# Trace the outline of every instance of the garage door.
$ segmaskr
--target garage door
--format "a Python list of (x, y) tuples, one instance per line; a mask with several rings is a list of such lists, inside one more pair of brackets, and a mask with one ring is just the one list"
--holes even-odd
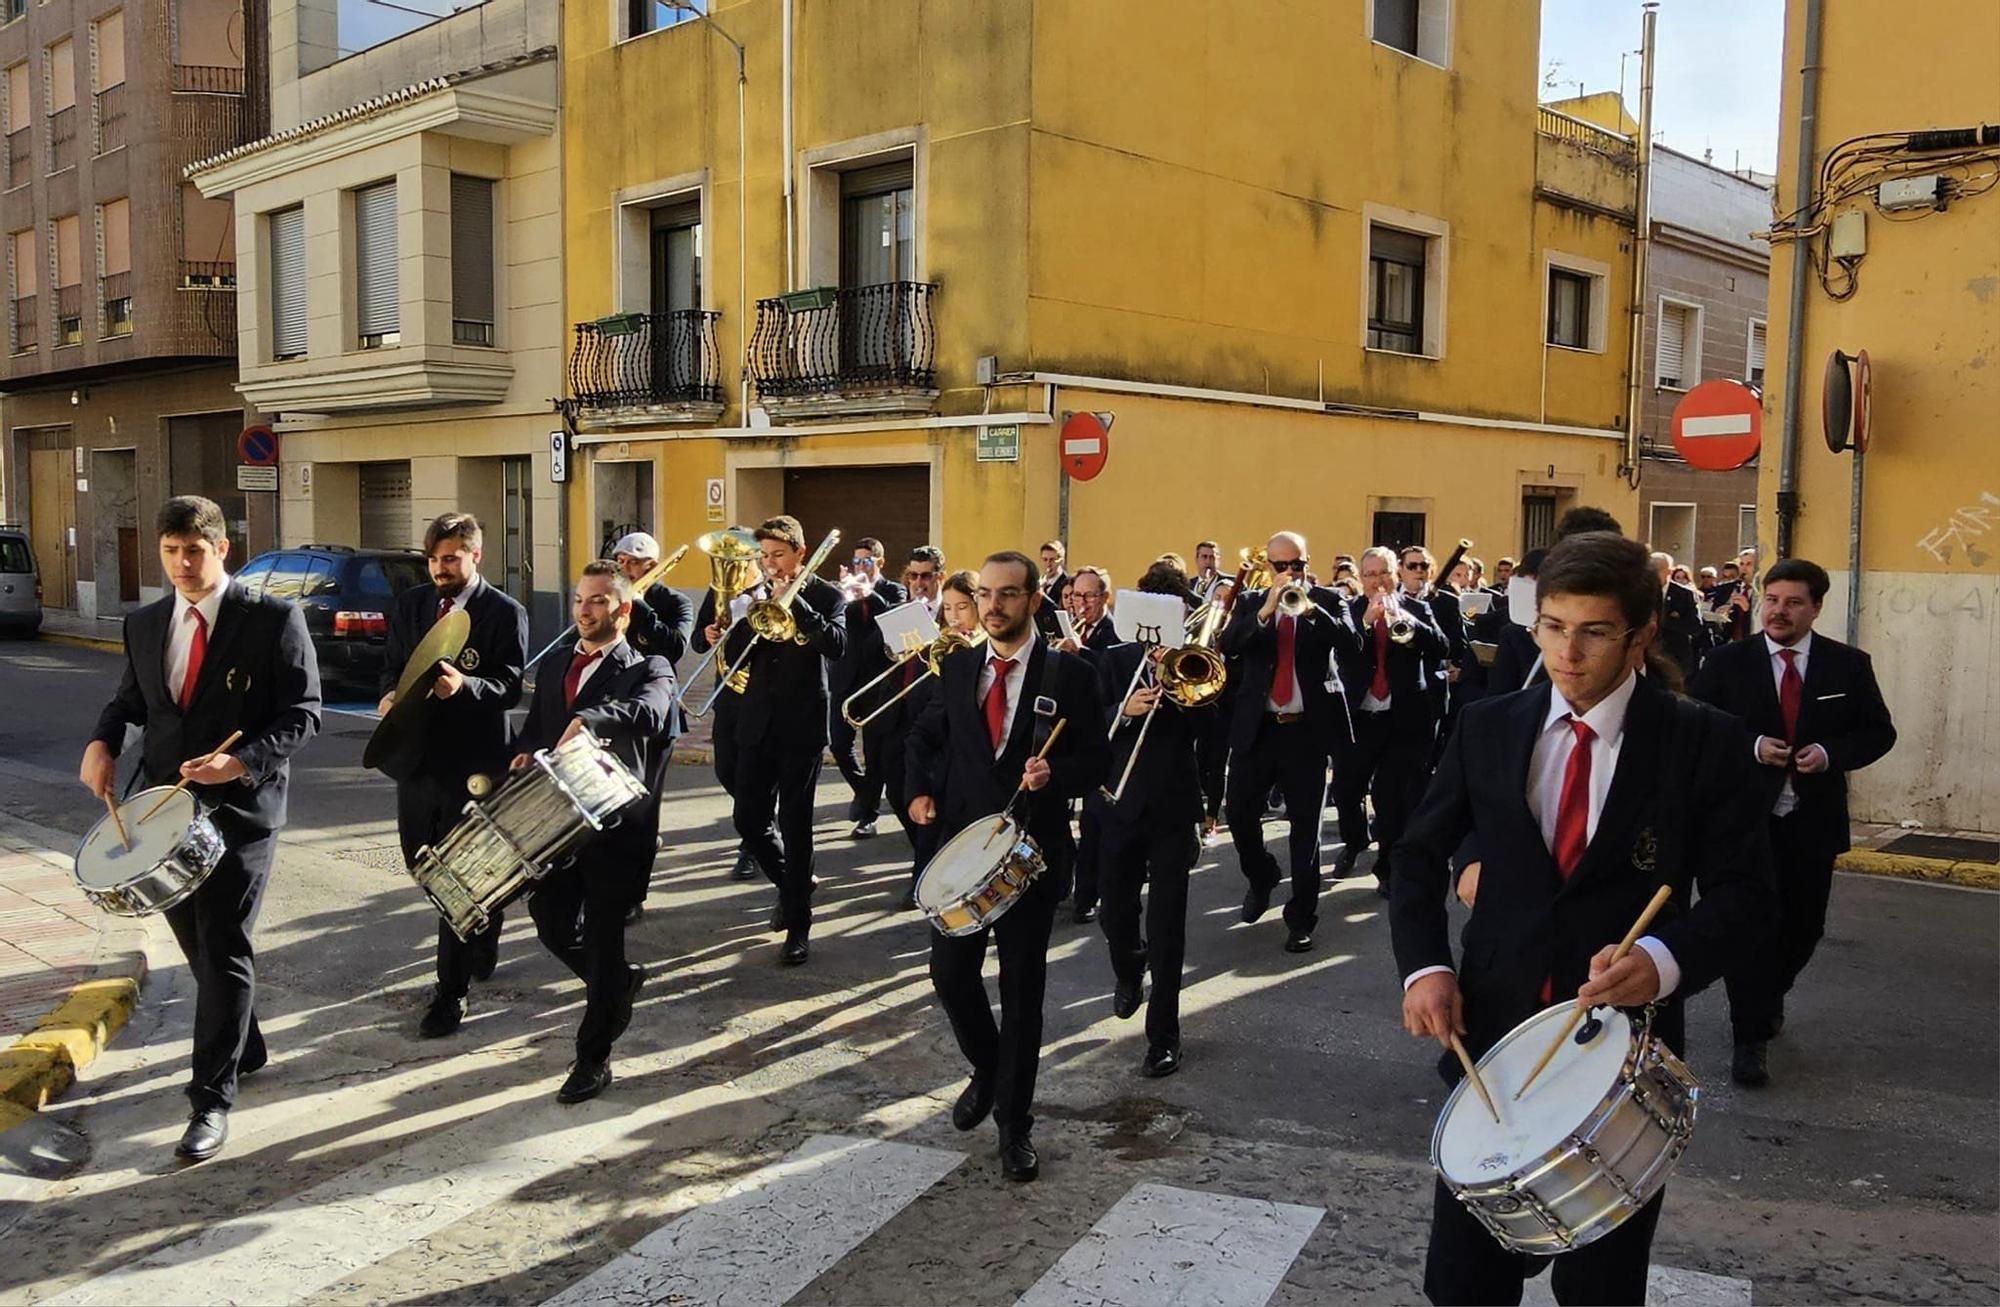
[(360, 547), (376, 549), (406, 549), (416, 545), (411, 516), (411, 473), (408, 461), (361, 463), (359, 471), (360, 515)]
[(787, 468), (784, 486), (785, 512), (802, 521), (809, 551), (833, 527), (841, 530), (843, 546), (835, 550), (821, 570), (829, 579), (838, 575), (838, 565), (851, 557), (851, 542), (868, 535), (882, 540), (885, 547), (885, 576), (898, 577), (909, 548), (929, 542), (930, 472), (928, 465)]

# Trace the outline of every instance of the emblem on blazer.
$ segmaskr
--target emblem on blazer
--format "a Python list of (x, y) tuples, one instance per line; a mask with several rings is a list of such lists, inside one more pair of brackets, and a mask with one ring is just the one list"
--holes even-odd
[(477, 650), (471, 647), (466, 647), (459, 654), (457, 662), (461, 669), (468, 672), (476, 670), (480, 662), (480, 656)]
[(225, 675), (225, 688), (233, 693), (240, 690), (247, 693), (251, 684), (251, 678), (249, 673), (236, 668), (230, 668)]
[(1635, 841), (1632, 857), (1632, 864), (1642, 872), (1650, 873), (1656, 871), (1657, 841), (1652, 827), (1648, 826), (1640, 831)]

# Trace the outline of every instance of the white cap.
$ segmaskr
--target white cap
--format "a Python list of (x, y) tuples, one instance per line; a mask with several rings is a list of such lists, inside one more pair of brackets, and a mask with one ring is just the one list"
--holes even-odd
[(662, 556), (658, 542), (650, 534), (643, 532), (633, 532), (623, 536), (614, 545), (611, 552), (614, 559), (621, 554), (649, 560), (657, 560)]

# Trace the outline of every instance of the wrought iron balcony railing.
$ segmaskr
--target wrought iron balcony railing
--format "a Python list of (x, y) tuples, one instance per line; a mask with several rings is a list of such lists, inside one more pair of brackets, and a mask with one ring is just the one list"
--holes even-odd
[(74, 284), (56, 287), (57, 347), (81, 345), (82, 337), (81, 325), (82, 317), (82, 284)]
[(38, 297), (33, 294), (12, 300), (13, 351), (18, 354), (35, 350), (39, 344), (39, 328)]
[(576, 339), (569, 359), (568, 377), (571, 394), (587, 407), (610, 408), (722, 402), (721, 367), (714, 332), (719, 313), (697, 309), (653, 314), (622, 314), (575, 324)]
[(100, 280), (100, 293), (103, 309), (102, 337), (130, 335), (132, 328), (131, 274), (126, 272), (105, 275)]
[(927, 283), (891, 282), (880, 284), (800, 292), (760, 301), (750, 345), (751, 368), (761, 397), (785, 399), (874, 391), (934, 389), (936, 340), (930, 303), (938, 287)]
[(180, 284), (183, 289), (199, 289), (234, 288), (236, 281), (236, 266), (233, 262), (197, 261), (183, 259), (179, 262)]
[(49, 165), (47, 170), (53, 174), (75, 165), (76, 110), (73, 106), (48, 115)]
[(173, 90), (180, 92), (214, 93), (242, 95), (245, 88), (245, 73), (242, 67), (176, 64), (173, 70)]
[(31, 136), (29, 127), (23, 126), (7, 134), (7, 158), (8, 170), (6, 183), (9, 188), (27, 184), (31, 179)]
[(124, 146), (126, 142), (126, 119), (124, 106), (125, 88), (122, 83), (97, 92), (95, 97), (96, 117), (96, 131), (95, 154), (102, 155)]

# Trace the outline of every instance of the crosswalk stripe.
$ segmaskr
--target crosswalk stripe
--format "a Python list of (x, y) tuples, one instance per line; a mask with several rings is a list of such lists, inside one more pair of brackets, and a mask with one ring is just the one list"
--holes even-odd
[(549, 1300), (546, 1307), (574, 1307), (605, 1302), (666, 1303), (723, 1307), (777, 1307), (802, 1290), (963, 1161), (960, 1152), (822, 1134), (813, 1137), (785, 1159), (742, 1178), (720, 1199), (688, 1212), (645, 1237), (625, 1253)]
[(1165, 1307), (1170, 1304), (1200, 1304), (1204, 1307), (1263, 1307), (1324, 1215), (1323, 1208), (1269, 1202), (1146, 1183), (1134, 1187), (1020, 1299), (1017, 1307)]
[[(1645, 1302), (1653, 1307), (1751, 1307), (1753, 1284), (1748, 1280), (1671, 1267), (1654, 1265), (1650, 1269)], [(1521, 1301), (1524, 1307), (1554, 1307), (1555, 1301), (1547, 1274), (1526, 1282)]]

